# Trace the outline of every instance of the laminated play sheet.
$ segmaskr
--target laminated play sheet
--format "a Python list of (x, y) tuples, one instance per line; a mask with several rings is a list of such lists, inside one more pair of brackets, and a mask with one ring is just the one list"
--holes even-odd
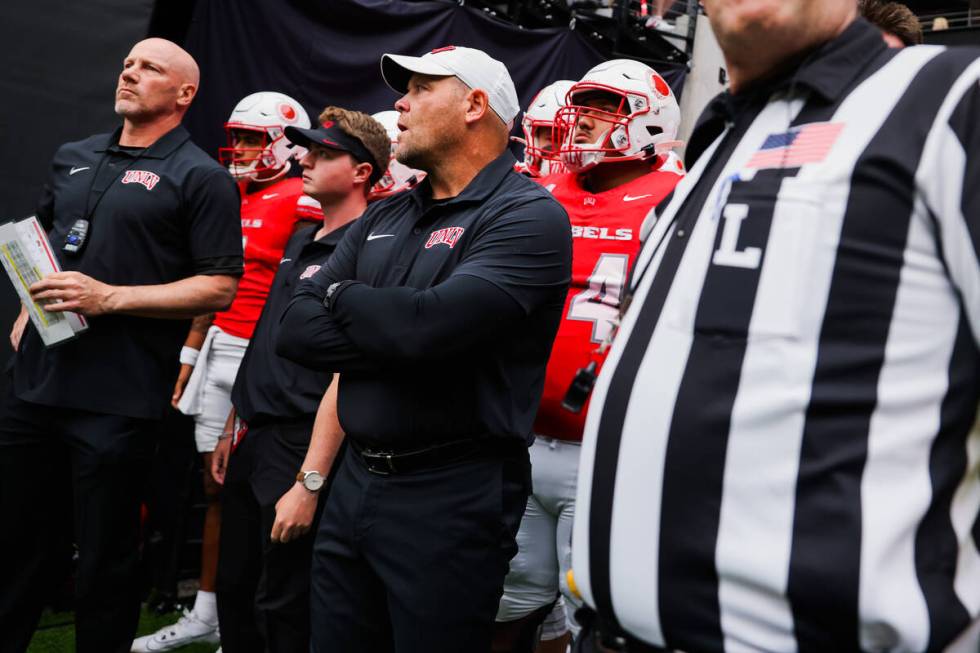
[(23, 220), (0, 225), (0, 260), (22, 302), (27, 308), (30, 317), (46, 346), (52, 346), (74, 338), (88, 328), (88, 322), (82, 315), (70, 312), (49, 312), (31, 298), (29, 287), (46, 276), (61, 269), (53, 252), (43, 229), (35, 216)]

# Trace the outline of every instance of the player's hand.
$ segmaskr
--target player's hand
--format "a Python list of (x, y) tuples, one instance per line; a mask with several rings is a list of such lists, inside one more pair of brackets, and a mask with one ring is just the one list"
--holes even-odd
[(187, 364), (181, 364), (180, 370), (176, 381), (171, 401), (171, 405), (176, 409), (185, 389), (194, 367)]
[(310, 492), (301, 484), (297, 482), (278, 501), (275, 508), (276, 514), (270, 537), (272, 543), (286, 543), (296, 539), (308, 532), (312, 523), (317, 504), (318, 494)]
[(32, 298), (42, 304), (48, 312), (74, 311), (87, 316), (96, 316), (111, 312), (116, 288), (81, 273), (72, 271), (54, 273), (37, 282), (30, 287)]
[(216, 447), (212, 455), (212, 461), (210, 473), (217, 484), (222, 485), (224, 484), (228, 461), (231, 453), (231, 437), (223, 437), (218, 440)]
[(15, 352), (19, 349), (19, 344), (24, 332), (29, 316), (26, 308), (22, 303), (20, 312), (13, 324), (10, 336), (10, 342)]

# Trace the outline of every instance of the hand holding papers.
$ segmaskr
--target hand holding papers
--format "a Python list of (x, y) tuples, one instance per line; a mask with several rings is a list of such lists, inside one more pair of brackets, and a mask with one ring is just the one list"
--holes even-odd
[(71, 339), (88, 328), (88, 323), (84, 316), (70, 312), (49, 312), (31, 297), (30, 286), (48, 275), (61, 270), (42, 227), (35, 216), (23, 220), (0, 225), (0, 260), (45, 345), (51, 346)]

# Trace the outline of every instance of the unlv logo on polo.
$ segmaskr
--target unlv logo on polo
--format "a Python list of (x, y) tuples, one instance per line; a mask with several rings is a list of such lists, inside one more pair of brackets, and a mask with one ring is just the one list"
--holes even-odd
[(309, 265), (301, 274), (299, 278), (302, 280), (310, 278), (316, 274), (322, 266), (314, 264), (315, 265)]
[(461, 227), (449, 227), (432, 232), (428, 240), (425, 245), (426, 249), (442, 244), (448, 245), (452, 249), (464, 233), (465, 229)]
[(156, 184), (160, 181), (160, 177), (156, 174), (151, 172), (138, 170), (127, 170), (120, 182), (124, 184), (138, 183), (143, 185), (148, 190), (152, 190)]

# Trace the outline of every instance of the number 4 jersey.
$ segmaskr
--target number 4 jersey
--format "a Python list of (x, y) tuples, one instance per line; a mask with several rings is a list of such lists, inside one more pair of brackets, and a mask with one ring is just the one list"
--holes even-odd
[(536, 434), (569, 441), (581, 441), (588, 402), (576, 413), (562, 407), (562, 402), (578, 370), (595, 361), (598, 371), (606, 357), (597, 350), (610, 335), (619, 313), (622, 291), (629, 271), (639, 250), (641, 226), (654, 209), (672, 190), (684, 174), (683, 166), (677, 156), (670, 154), (657, 170), (605, 192), (591, 193), (582, 187), (576, 174), (570, 173), (548, 176), (537, 180), (561, 203), (569, 215), (573, 239), (573, 271), (563, 316), (547, 368), (544, 392), (534, 427)]

